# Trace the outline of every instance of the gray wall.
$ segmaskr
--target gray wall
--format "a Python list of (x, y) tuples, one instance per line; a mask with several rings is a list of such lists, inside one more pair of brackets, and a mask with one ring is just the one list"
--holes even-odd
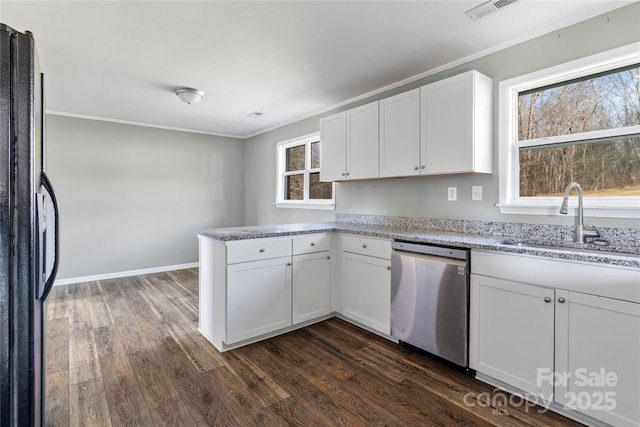
[(61, 210), (60, 221), (61, 262), (58, 278), (63, 279), (191, 263), (198, 261), (198, 247), (194, 229), (242, 225), (243, 203), (243, 143), (236, 139), (51, 115), (47, 115), (46, 170), (56, 190)]
[[(483, 57), (365, 100), (346, 106), (341, 110), (398, 93), (474, 68), (494, 79), (494, 173), (490, 175), (474, 175), (412, 178), (340, 183), (337, 187), (337, 212), (496, 221), (538, 223), (573, 224), (573, 218), (562, 216), (540, 216), (502, 215), (495, 205), (498, 201), (498, 86), (500, 81), (640, 40), (640, 6), (637, 2), (626, 7)], [(275, 197), (275, 142), (318, 131), (318, 116), (248, 139), (245, 143), (245, 162), (247, 166), (245, 177), (245, 225), (334, 219), (332, 213), (324, 211), (277, 209), (272, 204)], [(638, 227), (638, 220), (629, 219), (588, 218), (588, 223), (602, 226), (623, 227)], [(483, 185), (483, 201), (471, 201), (471, 185)], [(458, 187), (458, 202), (447, 202), (447, 189), (450, 185)], [(336, 110), (322, 115), (332, 114)]]
[[(521, 222), (571, 224), (573, 218), (535, 216), (501, 215), (495, 205), (498, 199), (497, 103), (494, 103), (494, 175), (484, 175), (408, 178), (336, 184), (337, 211), (279, 209), (274, 207), (276, 176), (276, 142), (318, 131), (318, 115), (241, 142), (236, 139), (50, 115), (47, 119), (47, 171), (56, 189), (61, 204), (61, 264), (58, 278), (63, 279), (122, 272), (196, 262), (198, 258), (197, 240), (192, 231), (201, 228), (259, 224), (333, 220), (336, 212)], [(475, 69), (494, 78), (494, 96), (497, 100), (498, 81), (640, 40), (640, 4), (635, 4), (479, 59), (375, 96), (379, 99), (471, 69)], [(589, 218), (587, 222), (603, 226), (638, 227), (638, 220), (624, 219)], [(470, 200), (472, 185), (482, 185), (484, 201), (475, 203)], [(458, 202), (446, 202), (448, 186), (458, 186)], [(373, 98), (362, 100), (343, 109), (370, 102)]]

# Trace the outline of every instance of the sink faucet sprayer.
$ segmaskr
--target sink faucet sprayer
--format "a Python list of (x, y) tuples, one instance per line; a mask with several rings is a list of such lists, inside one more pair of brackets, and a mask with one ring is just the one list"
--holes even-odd
[(592, 229), (585, 229), (583, 221), (583, 195), (581, 186), (575, 182), (571, 182), (566, 187), (564, 191), (563, 200), (560, 209), (560, 214), (568, 214), (568, 198), (572, 188), (576, 189), (578, 196), (578, 222), (575, 229), (574, 242), (577, 243), (586, 243), (586, 238), (597, 238), (601, 236), (595, 227)]

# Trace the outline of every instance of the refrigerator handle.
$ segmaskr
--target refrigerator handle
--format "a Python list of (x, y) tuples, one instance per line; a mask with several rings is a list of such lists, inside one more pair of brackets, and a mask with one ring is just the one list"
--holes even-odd
[(56, 197), (52, 185), (45, 172), (42, 170), (41, 175), (43, 185), (49, 194), (54, 208), (54, 262), (51, 273), (46, 280), (44, 287), (42, 299), (44, 301), (47, 297), (53, 286), (54, 281), (58, 271), (59, 263), (59, 209)]

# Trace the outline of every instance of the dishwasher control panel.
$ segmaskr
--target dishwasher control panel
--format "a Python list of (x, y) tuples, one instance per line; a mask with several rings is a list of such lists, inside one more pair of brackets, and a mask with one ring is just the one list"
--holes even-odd
[(411, 252), (457, 259), (466, 260), (468, 257), (468, 249), (463, 249), (449, 248), (438, 246), (433, 246), (426, 244), (414, 243), (398, 241), (394, 241), (392, 244), (392, 249), (397, 250)]

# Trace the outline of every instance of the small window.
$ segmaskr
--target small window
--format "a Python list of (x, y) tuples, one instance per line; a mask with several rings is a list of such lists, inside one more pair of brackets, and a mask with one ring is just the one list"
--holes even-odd
[(612, 51), (506, 81), (500, 83), (501, 106), (500, 123), (500, 208), (503, 213), (557, 214), (561, 196), (568, 183), (575, 181), (582, 186), (585, 198), (585, 209), (593, 215), (609, 217), (637, 217), (640, 213), (640, 55), (636, 45)]
[(277, 169), (278, 173), (276, 203), (277, 207), (319, 209), (334, 209), (334, 187), (332, 182), (320, 182), (320, 145), (319, 134), (315, 133), (298, 139), (281, 142), (277, 144)]

